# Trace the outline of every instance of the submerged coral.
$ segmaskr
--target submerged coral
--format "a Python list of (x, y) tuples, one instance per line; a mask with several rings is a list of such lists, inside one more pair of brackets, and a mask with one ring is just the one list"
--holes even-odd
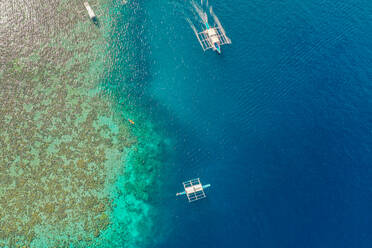
[[(154, 176), (143, 176), (161, 165), (153, 156), (160, 155), (157, 148), (162, 139), (155, 134), (153, 129), (143, 125), (141, 130), (134, 134), (130, 129), (130, 125), (115, 109), (115, 101), (109, 96), (100, 94), (96, 89), (100, 79), (110, 58), (105, 52), (105, 33), (100, 33), (99, 29), (90, 23), (89, 19), (83, 20), (75, 14), (66, 17), (70, 30), (54, 28), (53, 35), (45, 39), (42, 44), (20, 56), (8, 55), (5, 66), (1, 68), (0, 115), (0, 206), (0, 247), (15, 247), (19, 246), (42, 247), (66, 246), (83, 247), (89, 246), (108, 247), (115, 244), (126, 246), (135, 245), (141, 242), (137, 234), (151, 228), (150, 213), (148, 201), (149, 185), (155, 180)], [(83, 9), (73, 1), (65, 1), (58, 6), (59, 10)], [(109, 28), (110, 22), (109, 17), (103, 15), (101, 23)]]

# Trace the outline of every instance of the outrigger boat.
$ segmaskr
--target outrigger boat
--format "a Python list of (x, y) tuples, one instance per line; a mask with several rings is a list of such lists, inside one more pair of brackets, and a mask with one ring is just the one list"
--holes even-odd
[(227, 37), (224, 30), (222, 26), (218, 26), (210, 27), (210, 26), (207, 21), (204, 23), (206, 28), (203, 32), (196, 33), (197, 39), (198, 37), (199, 42), (203, 49), (203, 51), (205, 51), (212, 48), (215, 51), (219, 54), (221, 54), (221, 46), (227, 44), (231, 44), (231, 40)]
[(183, 181), (183, 185), (185, 190), (182, 192), (177, 193), (176, 196), (186, 195), (188, 199), (189, 202), (191, 202), (205, 198), (206, 198), (206, 193), (205, 195), (204, 189), (205, 189), (211, 186), (210, 184), (202, 185), (199, 178), (197, 178), (184, 182)]

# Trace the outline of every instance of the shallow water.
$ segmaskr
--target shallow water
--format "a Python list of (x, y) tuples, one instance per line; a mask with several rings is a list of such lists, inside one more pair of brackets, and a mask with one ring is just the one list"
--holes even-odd
[[(127, 25), (135, 22), (134, 13), (139, 7), (127, 6), (120, 2), (109, 2), (101, 1), (91, 4), (99, 17), (99, 25), (95, 25), (87, 18), (83, 3), (73, 1), (51, 2), (45, 4), (16, 2), (1, 3), (5, 10), (5, 24), (1, 28), (2, 54), (1, 75), (1, 127), (0, 140), (1, 144), (0, 163), (1, 188), (0, 195), (0, 247), (7, 247), (113, 247), (134, 247), (143, 246), (149, 242), (148, 235), (153, 224), (152, 217), (155, 213), (149, 198), (153, 182), (160, 166), (166, 139), (160, 136), (149, 119), (140, 122), (143, 112), (138, 104), (122, 101), (118, 89), (125, 93), (125, 88), (115, 85), (115, 75), (120, 75), (121, 85), (129, 85), (134, 82), (140, 84), (142, 78), (136, 74), (136, 54), (130, 45), (132, 28)], [(133, 62), (129, 68), (118, 63), (118, 56), (128, 63)], [(135, 126), (129, 122), (129, 118), (137, 122)]]

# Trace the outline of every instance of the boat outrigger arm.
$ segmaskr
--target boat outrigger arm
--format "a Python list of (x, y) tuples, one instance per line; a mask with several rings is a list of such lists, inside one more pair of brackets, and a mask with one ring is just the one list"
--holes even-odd
[(184, 182), (183, 181), (183, 185), (185, 190), (182, 192), (177, 193), (176, 196), (186, 195), (189, 201), (190, 202), (191, 202), (202, 199), (206, 197), (204, 190), (205, 189), (211, 186), (210, 184), (202, 185), (199, 178), (197, 178)]
[(197, 39), (198, 37), (199, 42), (203, 49), (205, 51), (212, 48), (215, 51), (220, 54), (221, 54), (221, 46), (227, 44), (231, 44), (231, 40), (226, 36), (224, 29), (220, 26), (210, 27), (208, 23), (209, 22), (205, 22), (206, 29), (202, 32), (196, 33)]

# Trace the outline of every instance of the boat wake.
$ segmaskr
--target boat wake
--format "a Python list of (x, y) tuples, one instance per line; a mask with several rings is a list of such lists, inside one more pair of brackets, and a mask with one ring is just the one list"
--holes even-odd
[[(199, 5), (194, 1), (191, 2), (193, 8), (193, 12), (198, 16), (200, 21), (203, 23), (209, 22), (208, 21), (208, 16), (206, 12), (206, 11), (203, 10), (203, 2), (202, 0), (201, 5)], [(208, 2), (207, 3), (208, 5)]]

